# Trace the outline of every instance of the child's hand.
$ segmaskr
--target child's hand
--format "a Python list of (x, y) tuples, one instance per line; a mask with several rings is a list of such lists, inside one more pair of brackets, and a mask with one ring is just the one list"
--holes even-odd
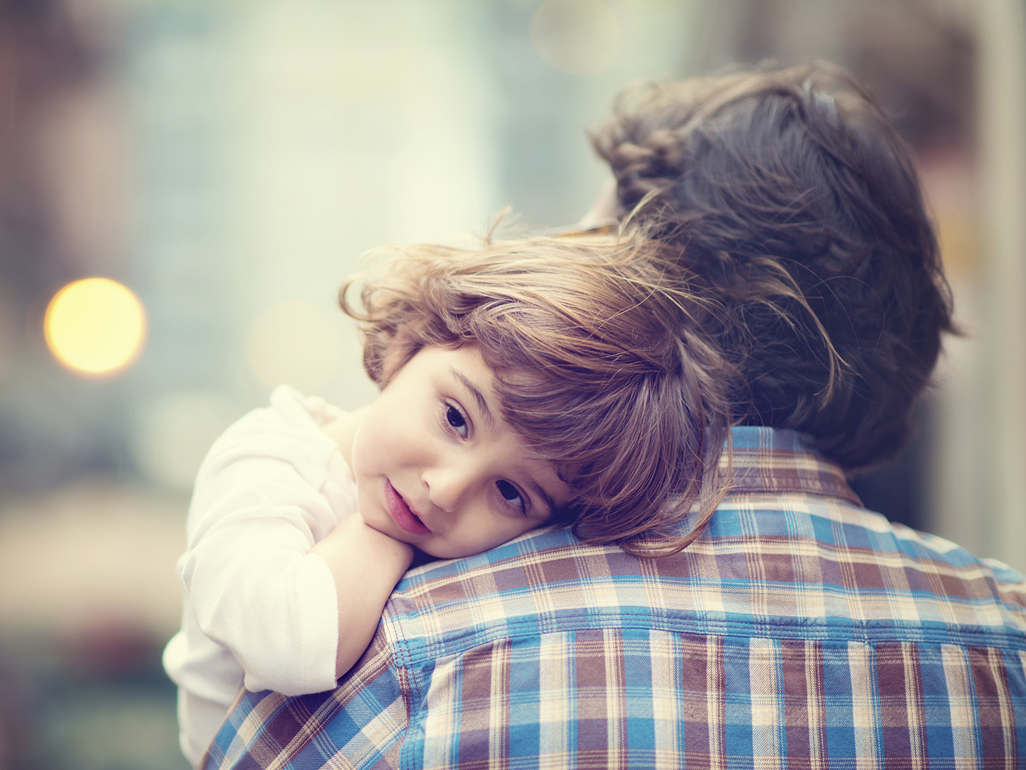
[[(408, 544), (381, 532), (368, 525), (358, 512), (344, 518), (324, 540), (335, 537), (346, 542), (345, 551), (362, 550), (390, 560), (394, 558), (397, 564), (403, 564), (402, 572), (408, 569), (413, 559), (415, 549)], [(317, 545), (313, 550), (317, 552)]]
[(319, 555), (327, 564), (335, 580), (338, 597), (339, 621), (339, 639), (336, 672), (339, 678), (356, 663), (370, 642), (377, 627), (383, 608), (395, 585), (410, 566), (414, 557), (414, 549), (409, 545), (388, 536), (368, 526), (360, 515), (354, 513), (337, 524), (330, 533), (313, 547), (312, 552)]

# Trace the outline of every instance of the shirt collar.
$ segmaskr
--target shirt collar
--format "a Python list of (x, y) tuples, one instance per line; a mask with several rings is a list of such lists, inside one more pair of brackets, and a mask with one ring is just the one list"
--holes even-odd
[[(826, 458), (810, 446), (803, 434), (793, 431), (754, 426), (738, 426), (731, 429), (731, 443), (728, 497), (737, 495), (802, 493), (839, 498), (861, 507), (861, 501), (848, 484), (841, 467)], [(721, 465), (726, 465), (728, 455), (725, 451)]]

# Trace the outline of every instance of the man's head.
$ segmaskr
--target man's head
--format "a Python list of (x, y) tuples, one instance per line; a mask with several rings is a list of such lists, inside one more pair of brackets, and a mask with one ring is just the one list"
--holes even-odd
[(610, 236), (538, 238), (493, 242), (471, 251), (424, 245), (403, 248), (376, 273), (362, 280), (362, 310), (354, 310), (343, 289), (343, 309), (363, 322), (366, 371), (387, 392), (394, 377), (422, 350), (475, 348), (492, 374), (497, 411), (537, 457), (552, 461), (559, 478), (569, 486), (569, 499), (553, 519), (572, 524), (579, 537), (592, 542), (623, 541), (643, 535), (665, 535), (712, 486), (727, 424), (727, 408), (721, 387), (726, 367), (716, 350), (695, 332), (695, 303), (673, 265), (662, 260), (655, 244), (636, 232)]
[(596, 150), (609, 163), (616, 180), (614, 213), (644, 222), (664, 242), (675, 247), (683, 266), (695, 274), (693, 289), (722, 310), (705, 320), (729, 360), (743, 373), (733, 392), (739, 421), (807, 432), (822, 451), (850, 469), (874, 464), (895, 455), (908, 437), (910, 408), (928, 381), (939, 354), (941, 333), (952, 329), (950, 296), (910, 152), (873, 98), (851, 76), (828, 64), (784, 69), (744, 71), (624, 92), (611, 121), (591, 136)]

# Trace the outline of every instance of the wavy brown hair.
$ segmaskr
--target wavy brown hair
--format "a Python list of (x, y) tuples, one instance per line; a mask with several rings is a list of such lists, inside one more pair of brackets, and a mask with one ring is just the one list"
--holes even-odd
[(805, 431), (821, 451), (849, 469), (871, 466), (895, 455), (909, 437), (912, 406), (928, 381), (939, 354), (942, 332), (952, 332), (951, 299), (910, 151), (870, 93), (848, 73), (830, 64), (778, 69), (764, 67), (668, 84), (635, 86), (620, 94), (612, 120), (592, 133), (592, 143), (616, 177), (619, 214), (645, 222), (664, 243), (675, 248), (682, 266), (694, 274), (692, 289), (722, 311), (707, 318), (709, 332), (742, 375), (731, 390), (738, 422)]
[[(417, 244), (388, 252), (373, 270), (348, 282), (339, 294), (344, 312), (362, 322), (365, 370), (381, 388), (421, 347), (478, 345), (493, 374), (503, 417), (540, 457), (549, 460), (572, 491), (572, 501), (556, 517), (586, 543), (618, 543), (629, 552), (650, 556), (678, 551), (694, 538), (719, 500), (721, 486), (717, 466), (727, 433), (729, 409), (720, 386), (729, 378), (728, 365), (697, 329), (695, 303), (678, 266), (661, 258), (661, 246), (634, 230), (608, 236), (542, 237), (487, 242), (475, 250)], [(359, 286), (359, 307), (350, 297)]]

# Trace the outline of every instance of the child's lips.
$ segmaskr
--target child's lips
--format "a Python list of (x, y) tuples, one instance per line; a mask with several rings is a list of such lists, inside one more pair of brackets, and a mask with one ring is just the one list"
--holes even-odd
[(409, 534), (420, 535), (428, 534), (432, 532), (411, 509), (402, 497), (394, 488), (388, 480), (386, 480), (385, 493), (386, 506), (389, 514), (400, 528)]

